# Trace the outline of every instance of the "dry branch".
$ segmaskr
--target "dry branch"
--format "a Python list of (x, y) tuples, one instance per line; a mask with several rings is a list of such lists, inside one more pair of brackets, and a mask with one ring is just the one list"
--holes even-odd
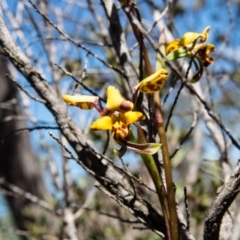
[(236, 166), (231, 176), (224, 186), (222, 188), (220, 192), (213, 203), (209, 211), (205, 222), (204, 235), (204, 240), (220, 239), (219, 238), (219, 236), (222, 219), (224, 215), (228, 210), (228, 209), (236, 197), (240, 190), (240, 161), (239, 161)]

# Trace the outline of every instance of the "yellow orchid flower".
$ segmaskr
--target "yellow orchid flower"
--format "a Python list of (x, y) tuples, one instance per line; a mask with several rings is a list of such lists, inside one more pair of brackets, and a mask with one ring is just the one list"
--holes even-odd
[[(181, 39), (176, 39), (166, 45), (165, 50), (168, 60), (171, 60), (183, 57), (187, 57), (191, 58), (191, 57), (195, 56), (200, 59), (200, 60), (205, 67), (209, 65), (214, 62), (213, 58), (209, 54), (215, 50), (215, 46), (213, 44), (209, 44), (205, 43), (208, 38), (209, 34), (210, 26), (207, 26), (202, 33), (189, 32), (184, 34)], [(174, 55), (175, 51), (177, 53)]]
[(91, 126), (91, 130), (111, 130), (112, 132), (112, 136), (117, 139), (120, 137), (121, 138), (125, 138), (128, 136), (129, 130), (129, 125), (136, 122), (140, 120), (144, 120), (145, 116), (140, 112), (134, 111), (129, 111), (124, 113), (118, 112), (117, 111), (115, 112), (109, 116), (104, 116), (93, 122)]
[(164, 69), (160, 69), (160, 70), (151, 75), (144, 79), (137, 85), (134, 87), (134, 91), (139, 91), (150, 94), (160, 90), (163, 86), (168, 76), (168, 72)]
[(205, 42), (208, 38), (210, 27), (211, 26), (209, 26), (204, 29), (203, 33), (188, 32), (183, 35), (181, 39), (176, 39), (171, 42), (168, 44), (167, 45), (165, 49), (167, 55), (172, 52), (177, 50), (182, 47), (186, 48), (190, 50), (194, 49), (198, 44), (197, 45), (197, 40), (200, 39), (200, 45)]
[(74, 96), (68, 95), (62, 95), (63, 100), (69, 105), (71, 106), (75, 106), (85, 110), (87, 110), (91, 109), (96, 106), (97, 103), (99, 103), (99, 97), (94, 96), (78, 95)]
[(129, 141), (131, 134), (130, 124), (132, 124), (140, 120), (144, 120), (145, 116), (140, 112), (132, 111), (134, 104), (123, 97), (117, 88), (113, 86), (109, 86), (106, 91), (107, 101), (105, 108), (103, 110), (100, 104), (98, 97), (90, 96), (86, 96), (82, 95), (78, 96), (63, 95), (62, 97), (64, 101), (68, 104), (72, 106), (76, 106), (82, 109), (92, 109), (94, 106), (100, 114), (100, 118), (94, 122), (90, 125), (91, 130), (111, 130), (112, 136), (118, 144), (122, 147), (123, 151), (114, 151), (118, 154), (121, 154), (121, 156), (125, 153), (126, 149), (139, 153), (149, 154), (153, 154), (157, 152), (161, 145), (156, 143), (147, 143), (141, 144), (134, 142)]

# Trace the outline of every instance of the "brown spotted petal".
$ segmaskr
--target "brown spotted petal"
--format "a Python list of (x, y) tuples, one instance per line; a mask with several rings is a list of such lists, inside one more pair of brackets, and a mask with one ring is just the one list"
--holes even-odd
[(71, 106), (75, 106), (85, 110), (87, 110), (91, 109), (97, 105), (99, 105), (99, 97), (94, 96), (78, 95), (74, 96), (68, 95), (62, 95), (63, 100), (69, 105)]
[(211, 52), (215, 51), (215, 46), (212, 44), (207, 44), (202, 47), (202, 48), (197, 51), (197, 55), (200, 59), (204, 67), (206, 67), (213, 63), (214, 63), (214, 61), (212, 57), (210, 55)]
[(134, 91), (138, 91), (136, 90), (146, 93), (153, 93), (160, 90), (162, 88), (166, 81), (168, 76), (168, 72), (164, 69), (161, 69), (159, 70), (153, 74), (142, 80), (138, 85), (134, 87)]

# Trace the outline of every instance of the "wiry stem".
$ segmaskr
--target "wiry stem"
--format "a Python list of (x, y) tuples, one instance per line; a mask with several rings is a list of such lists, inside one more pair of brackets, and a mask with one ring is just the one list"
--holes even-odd
[(161, 150), (162, 148), (162, 152), (164, 167), (166, 179), (167, 191), (167, 199), (170, 218), (171, 238), (173, 240), (178, 240), (178, 221), (176, 208), (175, 195), (173, 182), (172, 177), (171, 163), (170, 162), (168, 147), (167, 139), (165, 130), (163, 116), (161, 110), (161, 105), (160, 98), (157, 92), (154, 95), (155, 115), (156, 121), (158, 125), (158, 134), (160, 138), (160, 142), (162, 145)]
[[(166, 177), (167, 195), (161, 197), (167, 197), (168, 207), (164, 203), (166, 199), (162, 200), (160, 198), (160, 203), (162, 206), (162, 208), (166, 208), (166, 214), (169, 213), (169, 220), (166, 224), (167, 228), (171, 227), (170, 228), (170, 234), (167, 238), (173, 240), (178, 240), (178, 221), (176, 208), (175, 195), (172, 177), (171, 165), (169, 155), (167, 140), (166, 134), (164, 126), (164, 122), (161, 107), (160, 97), (158, 92), (154, 93), (154, 98), (155, 116), (157, 125), (157, 129), (160, 140), (162, 144), (162, 153), (164, 165), (165, 175)], [(147, 50), (143, 42), (142, 33), (134, 23), (133, 25), (133, 17), (135, 14), (141, 23), (140, 14), (136, 5), (132, 4), (134, 5), (128, 6), (130, 10), (126, 11), (125, 7), (125, 11), (132, 26), (133, 31), (135, 36), (139, 43), (142, 48), (146, 71), (147, 71), (148, 75), (152, 75), (154, 73), (149, 59)], [(158, 172), (158, 173), (160, 177), (160, 173)]]
[[(144, 162), (145, 166), (146, 166), (148, 171), (155, 186), (158, 196), (160, 204), (162, 208), (163, 214), (165, 221), (167, 237), (167, 239), (171, 239), (171, 235), (169, 221), (170, 221), (169, 216), (169, 211), (168, 206), (166, 189), (165, 189), (162, 178), (155, 163), (153, 156), (148, 154), (143, 154), (141, 153), (140, 155)], [(145, 143), (147, 142), (144, 134), (140, 124), (138, 122), (137, 124), (138, 138), (138, 142), (141, 143)]]

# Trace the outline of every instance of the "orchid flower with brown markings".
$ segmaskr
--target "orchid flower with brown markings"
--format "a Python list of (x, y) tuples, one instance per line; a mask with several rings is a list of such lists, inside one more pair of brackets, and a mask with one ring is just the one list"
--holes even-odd
[(134, 105), (132, 102), (125, 99), (117, 88), (113, 86), (109, 86), (106, 91), (107, 100), (106, 104), (104, 108), (101, 107), (98, 97), (81, 95), (77, 96), (63, 95), (63, 99), (68, 105), (72, 106), (76, 106), (82, 109), (87, 110), (91, 109), (95, 107), (98, 111), (100, 116), (97, 120), (92, 123), (90, 127), (92, 131), (101, 130), (110, 130), (112, 136), (116, 142), (120, 145), (125, 148), (139, 153), (152, 154), (156, 153), (160, 149), (160, 144), (156, 143), (147, 143), (141, 144), (129, 141), (130, 135), (132, 136), (130, 125), (145, 119), (143, 113), (137, 111), (133, 111)]
[(169, 61), (175, 60), (179, 58), (184, 58), (184, 57), (192, 59), (197, 69), (197, 73), (194, 76), (192, 82), (198, 82), (201, 77), (203, 73), (203, 67), (206, 67), (215, 62), (214, 61), (213, 59), (210, 55), (214, 50), (215, 52), (215, 46), (212, 44), (206, 43), (207, 40), (209, 35), (210, 26), (209, 26), (204, 29), (202, 33), (188, 32), (183, 35), (181, 39), (176, 39), (166, 45), (165, 49), (166, 57)]

